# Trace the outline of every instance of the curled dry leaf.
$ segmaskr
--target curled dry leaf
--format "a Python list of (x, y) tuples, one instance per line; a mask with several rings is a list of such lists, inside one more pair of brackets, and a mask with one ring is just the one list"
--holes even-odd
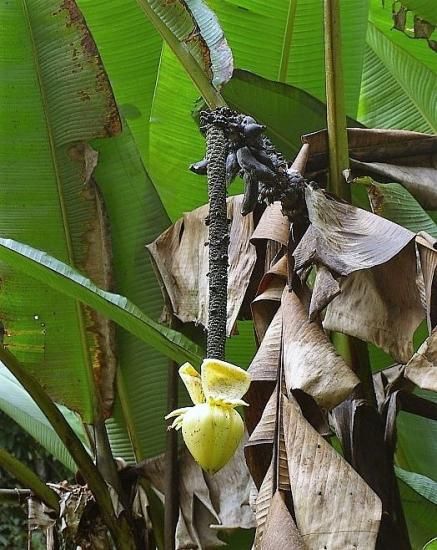
[(423, 389), (429, 390), (437, 392), (437, 329), (434, 329), (432, 333), (429, 337), (420, 347), (407, 364), (404, 372), (404, 376), (418, 386)]
[(262, 550), (276, 550), (282, 548), (289, 548), (295, 550), (305, 550), (306, 547), (302, 538), (280, 492), (276, 491), (271, 501), (269, 510), (264, 530), (262, 545)]
[(283, 422), (290, 480), (297, 526), (307, 549), (312, 550), (323, 548), (355, 548), (359, 550), (367, 550), (375, 547), (382, 511), (381, 502), (379, 498), (355, 471), (310, 425), (303, 417), (298, 407), (283, 397)]
[[(325, 265), (330, 271), (345, 276), (340, 282), (341, 293), (333, 299), (327, 307), (323, 325), (325, 329), (338, 331), (374, 343), (392, 355), (395, 360), (407, 363), (413, 352), (412, 337), (424, 314), (416, 281), (416, 257), (413, 243), (414, 233), (385, 219), (347, 204), (338, 202), (330, 198), (322, 191), (309, 188), (306, 197), (311, 225), (294, 254), (297, 270), (314, 263)], [(316, 285), (313, 292), (317, 295), (318, 290)]]
[(308, 187), (306, 191), (306, 200), (311, 226), (294, 252), (296, 271), (311, 263), (320, 262), (334, 272), (344, 276), (358, 270), (367, 269), (383, 264), (392, 258), (404, 248), (414, 237), (413, 233), (402, 227), (376, 215), (348, 204), (339, 202), (329, 197), (324, 191)]
[(319, 406), (328, 409), (335, 407), (349, 395), (359, 382), (358, 378), (335, 351), (334, 347), (318, 324), (310, 322), (306, 310), (295, 293), (285, 289), (282, 298), (282, 316), (283, 320), (282, 349), (283, 364), (286, 386), (289, 393), (293, 390), (298, 389), (312, 396)]
[[(244, 458), (242, 443), (231, 461), (225, 466), (221, 472), (211, 476), (203, 473), (187, 450), (182, 451), (179, 464), (180, 480), (179, 492), (180, 496), (180, 512), (176, 532), (176, 550), (187, 548), (214, 548), (225, 545), (217, 536), (217, 531), (238, 528), (248, 529), (255, 526), (255, 520), (254, 515), (249, 505), (249, 496), (254, 486), (249, 474)], [(164, 494), (164, 468), (165, 464), (164, 455), (142, 462), (142, 473), (151, 483), (154, 489), (159, 493)]]
[(385, 264), (370, 269), (355, 272), (340, 283), (341, 293), (327, 306), (323, 324), (325, 329), (346, 333), (379, 346), (397, 361), (405, 363), (410, 359), (413, 353), (413, 335), (425, 315), (416, 283), (416, 262), (414, 246), (412, 242), (399, 254)]
[(435, 276), (437, 265), (437, 240), (426, 233), (422, 232), (416, 236), (416, 241), (419, 257), (421, 272), (423, 279), (425, 300), (428, 328), (431, 333), (437, 323), (437, 282)]
[(341, 291), (340, 285), (329, 270), (323, 265), (319, 265), (317, 269), (309, 310), (309, 317), (310, 321), (315, 320), (317, 316)]
[[(204, 224), (208, 213), (208, 204), (187, 214), (157, 238), (148, 248), (155, 262), (171, 303), (174, 314), (184, 323), (189, 322), (200, 323), (206, 327), (208, 322), (208, 245), (208, 227)], [(230, 230), (228, 288), (228, 302), (227, 335), (231, 334), (247, 289), (256, 258), (255, 247), (249, 242), (254, 228), (253, 216), (249, 215), (244, 217), (240, 214), (242, 194), (227, 199)]]
[(250, 374), (252, 382), (265, 381), (276, 381), (277, 377), (277, 372), (279, 364), (281, 344), (282, 326), (282, 312), (280, 306), (266, 331), (261, 343), (249, 367), (248, 371)]
[(288, 242), (290, 224), (288, 218), (282, 214), (280, 202), (275, 202), (266, 208), (252, 236), (252, 241), (261, 240), (271, 240), (279, 243), (284, 246), (286, 246)]

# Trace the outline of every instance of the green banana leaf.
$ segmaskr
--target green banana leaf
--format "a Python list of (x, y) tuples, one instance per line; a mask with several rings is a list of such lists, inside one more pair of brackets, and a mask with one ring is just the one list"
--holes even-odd
[[(99, 151), (100, 162), (94, 175), (105, 200), (112, 231), (113, 262), (117, 290), (138, 306), (144, 312), (153, 319), (159, 319), (163, 306), (161, 291), (145, 246), (156, 238), (170, 223), (159, 197), (145, 170), (128, 124), (124, 124), (123, 134), (112, 139), (93, 142), (93, 146)], [(112, 419), (108, 421), (109, 435), (114, 454), (132, 463), (163, 452), (166, 433), (164, 417), (167, 412), (167, 371), (169, 360), (164, 354), (122, 329), (117, 329), (118, 370), (117, 383), (117, 398)]]
[[(24, 4), (3, 1), (0, 6), (4, 47), (0, 50), (0, 94), (2, 98), (0, 109), (0, 236), (17, 238), (57, 256), (63, 261), (82, 269), (104, 286), (108, 281), (108, 273), (95, 261), (93, 245), (103, 253), (105, 232), (99, 213), (101, 205), (92, 187), (83, 187), (94, 160), (85, 143), (90, 139), (111, 135), (119, 131), (120, 125), (110, 86), (90, 35), (74, 3), (57, 0), (30, 0)], [(101, 335), (111, 329), (71, 299), (59, 300), (59, 295), (23, 273), (17, 273), (2, 263), (0, 270), (2, 285), (0, 296), (1, 321), (5, 332), (5, 341), (10, 350), (46, 387), (52, 398), (79, 412), (87, 423), (102, 414), (99, 396), (100, 384), (96, 384), (93, 373), (104, 373), (101, 379), (110, 380), (114, 375), (114, 363), (104, 342), (95, 329), (98, 324)], [(110, 404), (112, 397), (109, 392), (104, 398)]]
[(399, 470), (397, 471), (399, 487), (411, 545), (414, 550), (422, 550), (426, 543), (437, 535), (437, 506), (418, 492), (416, 483), (411, 483), (411, 476), (412, 472), (405, 472), (410, 483), (404, 481), (399, 475)]
[[(261, 0), (244, 0), (225, 2), (221, 0), (210, 0), (210, 5), (217, 14), (233, 52), (236, 67), (248, 70), (272, 80), (280, 80), (306, 91), (320, 100), (325, 101), (325, 81), (323, 39), (323, 4), (317, 0), (272, 0), (268, 2)], [(368, 0), (358, 2), (341, 2), (341, 29), (346, 111), (349, 116), (356, 117), (367, 26)], [(285, 78), (280, 78), (281, 72)]]
[(437, 130), (437, 84), (436, 53), (432, 51), (424, 41), (410, 39), (402, 33), (392, 29), (391, 6), (388, 2), (383, 6), (380, 0), (371, 0), (371, 5), (367, 38), (368, 48), (365, 59), (358, 117), (360, 121), (370, 127), (407, 129), (433, 133)]
[(154, 321), (147, 316), (137, 307), (124, 297), (98, 288), (91, 281), (69, 266), (44, 252), (40, 251), (29, 246), (9, 239), (0, 238), (0, 261), (22, 272), (26, 272), (32, 277), (68, 296), (72, 297), (97, 310), (142, 340), (152, 345), (175, 361), (182, 361), (187, 360), (196, 364), (200, 362), (202, 358), (196, 345), (181, 334)]
[(422, 18), (435, 25), (437, 25), (437, 4), (432, 0), (402, 0), (402, 4), (417, 15)]
[[(57, 435), (52, 427), (37, 405), (30, 397), (26, 391), (7, 369), (0, 363), (0, 409), (13, 419), (50, 453), (73, 472), (77, 471), (75, 465), (68, 451)], [(80, 418), (74, 413), (65, 407), (59, 406), (60, 410), (84, 445), (89, 448), (89, 441)]]
[(437, 239), (437, 225), (431, 217), (405, 187), (397, 183), (390, 183), (384, 184), (376, 182), (369, 177), (364, 177), (355, 179), (355, 185), (364, 185), (367, 189), (371, 206), (373, 212), (398, 224), (403, 226), (415, 233), (425, 231)]

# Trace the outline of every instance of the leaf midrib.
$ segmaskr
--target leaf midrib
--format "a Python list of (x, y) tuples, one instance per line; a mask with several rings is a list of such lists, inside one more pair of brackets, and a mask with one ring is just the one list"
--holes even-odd
[[(48, 101), (44, 89), (42, 74), (37, 47), (31, 23), (27, 0), (22, 0), (22, 6), (32, 50), (32, 58), (37, 78), (48, 139), (53, 170), (55, 178), (61, 215), (62, 225), (69, 264), (74, 267), (74, 259), (72, 242), (70, 234), (67, 215), (59, 170), (57, 160), (56, 147), (50, 121)], [(78, 301), (74, 300), (79, 328), (80, 339), (80, 343), (83, 359), (86, 366), (86, 374), (88, 381), (88, 387), (94, 388), (94, 380), (91, 374), (92, 365), (89, 356), (85, 325), (83, 314), (83, 309)], [(94, 409), (97, 405), (98, 401), (94, 398), (95, 393), (93, 390), (91, 397)], [(93, 416), (98, 412), (93, 409)]]

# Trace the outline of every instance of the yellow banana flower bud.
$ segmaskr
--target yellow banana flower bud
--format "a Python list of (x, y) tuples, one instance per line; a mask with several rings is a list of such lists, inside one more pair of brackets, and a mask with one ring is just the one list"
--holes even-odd
[(204, 359), (201, 368), (201, 376), (188, 362), (180, 367), (179, 373), (195, 406), (182, 408), (171, 412), (166, 418), (175, 418), (171, 427), (177, 429), (182, 429), (182, 434), (187, 447), (195, 460), (207, 473), (214, 473), (221, 469), (230, 459), (235, 452), (242, 438), (244, 431), (244, 424), (242, 418), (234, 408), (239, 405), (248, 405), (241, 399), (248, 389), (250, 384), (250, 377), (246, 371), (232, 364), (214, 359)]

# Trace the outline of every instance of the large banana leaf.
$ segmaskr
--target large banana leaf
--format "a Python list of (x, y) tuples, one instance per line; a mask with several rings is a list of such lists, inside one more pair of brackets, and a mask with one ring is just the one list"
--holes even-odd
[[(20, 239), (34, 246), (42, 248), (66, 262), (81, 268), (103, 286), (109, 285), (110, 274), (103, 268), (106, 235), (98, 195), (92, 186), (83, 187), (94, 161), (92, 154), (85, 144), (89, 139), (111, 135), (121, 129), (111, 90), (93, 42), (74, 3), (57, 0), (29, 0), (25, 2), (1, 2), (0, 9), (3, 43), (0, 52), (0, 94), (2, 98), (0, 109), (0, 236)], [(101, 407), (95, 377), (109, 382), (109, 393), (102, 397), (109, 408), (112, 399), (110, 382), (114, 375), (115, 365), (105, 339), (111, 328), (70, 299), (60, 300), (59, 295), (42, 284), (1, 264), (0, 268), (2, 281), (0, 300), (1, 321), (4, 327), (6, 345), (45, 386), (53, 398), (80, 412), (85, 421), (90, 422)]]
[[(74, 473), (77, 469), (68, 451), (48, 421), (34, 401), (32, 400), (26, 391), (4, 366), (0, 363), (0, 408), (32, 436), (49, 452)], [(73, 429), (85, 446), (90, 446), (81, 421), (77, 415), (65, 407), (59, 407)]]
[[(94, 176), (103, 194), (113, 230), (112, 237), (114, 270), (117, 290), (140, 307), (143, 312), (155, 319), (159, 318), (163, 305), (160, 288), (144, 245), (152, 242), (170, 223), (158, 195), (145, 170), (129, 128), (126, 124), (122, 135), (110, 140), (102, 140), (92, 143), (100, 153), (100, 161)], [(136, 460), (163, 452), (166, 429), (164, 418), (166, 411), (168, 358), (157, 350), (121, 328), (117, 333), (117, 343), (119, 366), (117, 381), (118, 398), (115, 405), (114, 418), (108, 423), (111, 443), (115, 454), (133, 462), (135, 449)]]
[(367, 37), (368, 47), (366, 53), (358, 118), (368, 126), (416, 130), (432, 133), (437, 130), (437, 86), (436, 53), (431, 50), (424, 41), (411, 39), (398, 31), (392, 29), (391, 4), (387, 2), (384, 7), (379, 0), (371, 0), (371, 7)]

